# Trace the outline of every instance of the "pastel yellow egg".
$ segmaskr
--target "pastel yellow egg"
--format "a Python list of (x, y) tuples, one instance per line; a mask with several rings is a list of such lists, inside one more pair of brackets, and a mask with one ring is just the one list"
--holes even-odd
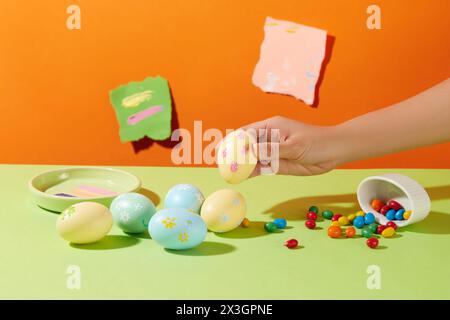
[(386, 238), (390, 238), (391, 237), (395, 234), (395, 229), (391, 227), (389, 227), (385, 229), (382, 232), (382, 236)]
[(252, 135), (241, 129), (239, 129), (227, 135), (221, 142), (217, 150), (217, 162), (220, 174), (224, 180), (230, 183), (235, 184), (239, 183), (248, 178), (253, 171), (257, 163), (257, 159), (254, 152), (252, 145), (256, 143), (256, 139)]
[(62, 212), (58, 218), (56, 224), (57, 231), (62, 238), (74, 244), (84, 244), (96, 242), (103, 238), (110, 230), (113, 224), (112, 214), (106, 206), (95, 202), (82, 202), (71, 206)]
[(338, 219), (338, 223), (342, 226), (345, 226), (349, 224), (349, 219), (347, 217), (343, 216)]
[(356, 218), (356, 214), (351, 214), (347, 217), (350, 222), (351, 222)]
[(330, 225), (331, 226), (340, 226), (340, 223), (337, 221), (332, 221)]
[(239, 192), (229, 189), (221, 189), (208, 196), (201, 207), (201, 216), (204, 220), (209, 230), (220, 233), (229, 231), (234, 229), (240, 225), (245, 217), (246, 211), (246, 205), (244, 197)]
[(406, 211), (405, 211), (403, 215), (404, 220), (408, 220), (410, 217), (412, 213), (412, 211), (410, 210)]

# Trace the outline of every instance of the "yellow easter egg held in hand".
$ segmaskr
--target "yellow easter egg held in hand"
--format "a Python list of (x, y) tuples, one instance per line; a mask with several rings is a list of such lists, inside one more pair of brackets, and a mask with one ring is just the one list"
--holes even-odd
[(103, 238), (110, 230), (113, 224), (112, 214), (107, 207), (101, 204), (93, 202), (81, 202), (71, 206), (62, 212), (58, 218), (56, 224), (57, 231), (62, 238), (74, 244), (86, 244), (96, 242)]
[(244, 130), (240, 129), (227, 135), (221, 142), (218, 148), (217, 157), (217, 162), (220, 174), (224, 180), (232, 184), (236, 184), (241, 182), (249, 177), (253, 171), (257, 163), (257, 158), (252, 147), (252, 145), (256, 143), (256, 138)]
[(244, 197), (239, 192), (229, 189), (221, 189), (211, 194), (204, 202), (201, 209), (201, 216), (204, 220), (209, 230), (220, 233), (230, 231), (238, 227), (242, 222), (245, 217), (246, 211), (246, 205)]

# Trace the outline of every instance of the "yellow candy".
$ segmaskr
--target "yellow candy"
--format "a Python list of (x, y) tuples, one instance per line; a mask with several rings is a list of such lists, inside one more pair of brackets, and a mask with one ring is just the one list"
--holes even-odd
[(351, 222), (356, 218), (356, 214), (351, 214), (347, 217), (350, 222)]
[(362, 216), (362, 217), (366, 214), (362, 211), (358, 211), (356, 214), (356, 216)]
[(340, 226), (340, 223), (338, 221), (335, 221), (331, 222), (330, 226)]
[(246, 228), (250, 226), (250, 220), (246, 218), (244, 218), (241, 224), (242, 227)]
[(408, 210), (409, 211), (405, 211), (403, 215), (404, 220), (408, 220), (410, 217), (412, 213), (412, 211)]
[(349, 219), (347, 217), (343, 216), (339, 218), (338, 221), (339, 225), (344, 226), (349, 224)]
[(389, 227), (383, 230), (382, 235), (383, 237), (388, 238), (392, 237), (395, 233), (395, 229), (391, 227)]

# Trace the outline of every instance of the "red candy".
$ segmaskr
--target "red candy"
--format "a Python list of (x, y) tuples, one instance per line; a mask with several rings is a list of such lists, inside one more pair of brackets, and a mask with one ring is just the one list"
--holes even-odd
[(316, 226), (316, 224), (314, 220), (308, 220), (305, 222), (305, 226), (310, 229), (314, 229)]
[(343, 216), (340, 214), (335, 214), (333, 215), (331, 220), (334, 221), (338, 221), (339, 218)]
[(378, 245), (379, 244), (378, 239), (374, 238), (369, 238), (366, 242), (367, 246), (368, 246), (373, 249), (374, 247), (375, 249)]
[(316, 213), (311, 211), (312, 212), (308, 212), (307, 217), (307, 219), (311, 220), (315, 220), (317, 219), (317, 215)]
[(386, 227), (392, 227), (395, 231), (397, 228), (397, 226), (395, 222), (391, 221), (389, 221), (386, 225)]
[(381, 234), (387, 227), (386, 225), (378, 225), (376, 232), (377, 234)]
[(288, 248), (291, 249), (296, 248), (298, 245), (298, 241), (295, 239), (291, 239), (286, 241), (285, 241), (284, 245)]
[(388, 203), (388, 205), (390, 208), (395, 210), (396, 211), (397, 211), (403, 208), (399, 203), (394, 200), (390, 200)]
[(391, 207), (388, 205), (386, 205), (382, 207), (380, 211), (381, 214), (386, 215), (386, 214), (390, 209), (391, 211)]

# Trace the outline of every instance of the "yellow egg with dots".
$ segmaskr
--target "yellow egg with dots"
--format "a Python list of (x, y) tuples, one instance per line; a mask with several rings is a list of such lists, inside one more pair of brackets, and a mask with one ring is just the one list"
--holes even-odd
[(86, 244), (96, 242), (102, 239), (110, 230), (113, 224), (112, 214), (106, 206), (95, 202), (81, 202), (71, 206), (62, 212), (58, 218), (56, 224), (57, 231), (62, 238), (74, 244)]

